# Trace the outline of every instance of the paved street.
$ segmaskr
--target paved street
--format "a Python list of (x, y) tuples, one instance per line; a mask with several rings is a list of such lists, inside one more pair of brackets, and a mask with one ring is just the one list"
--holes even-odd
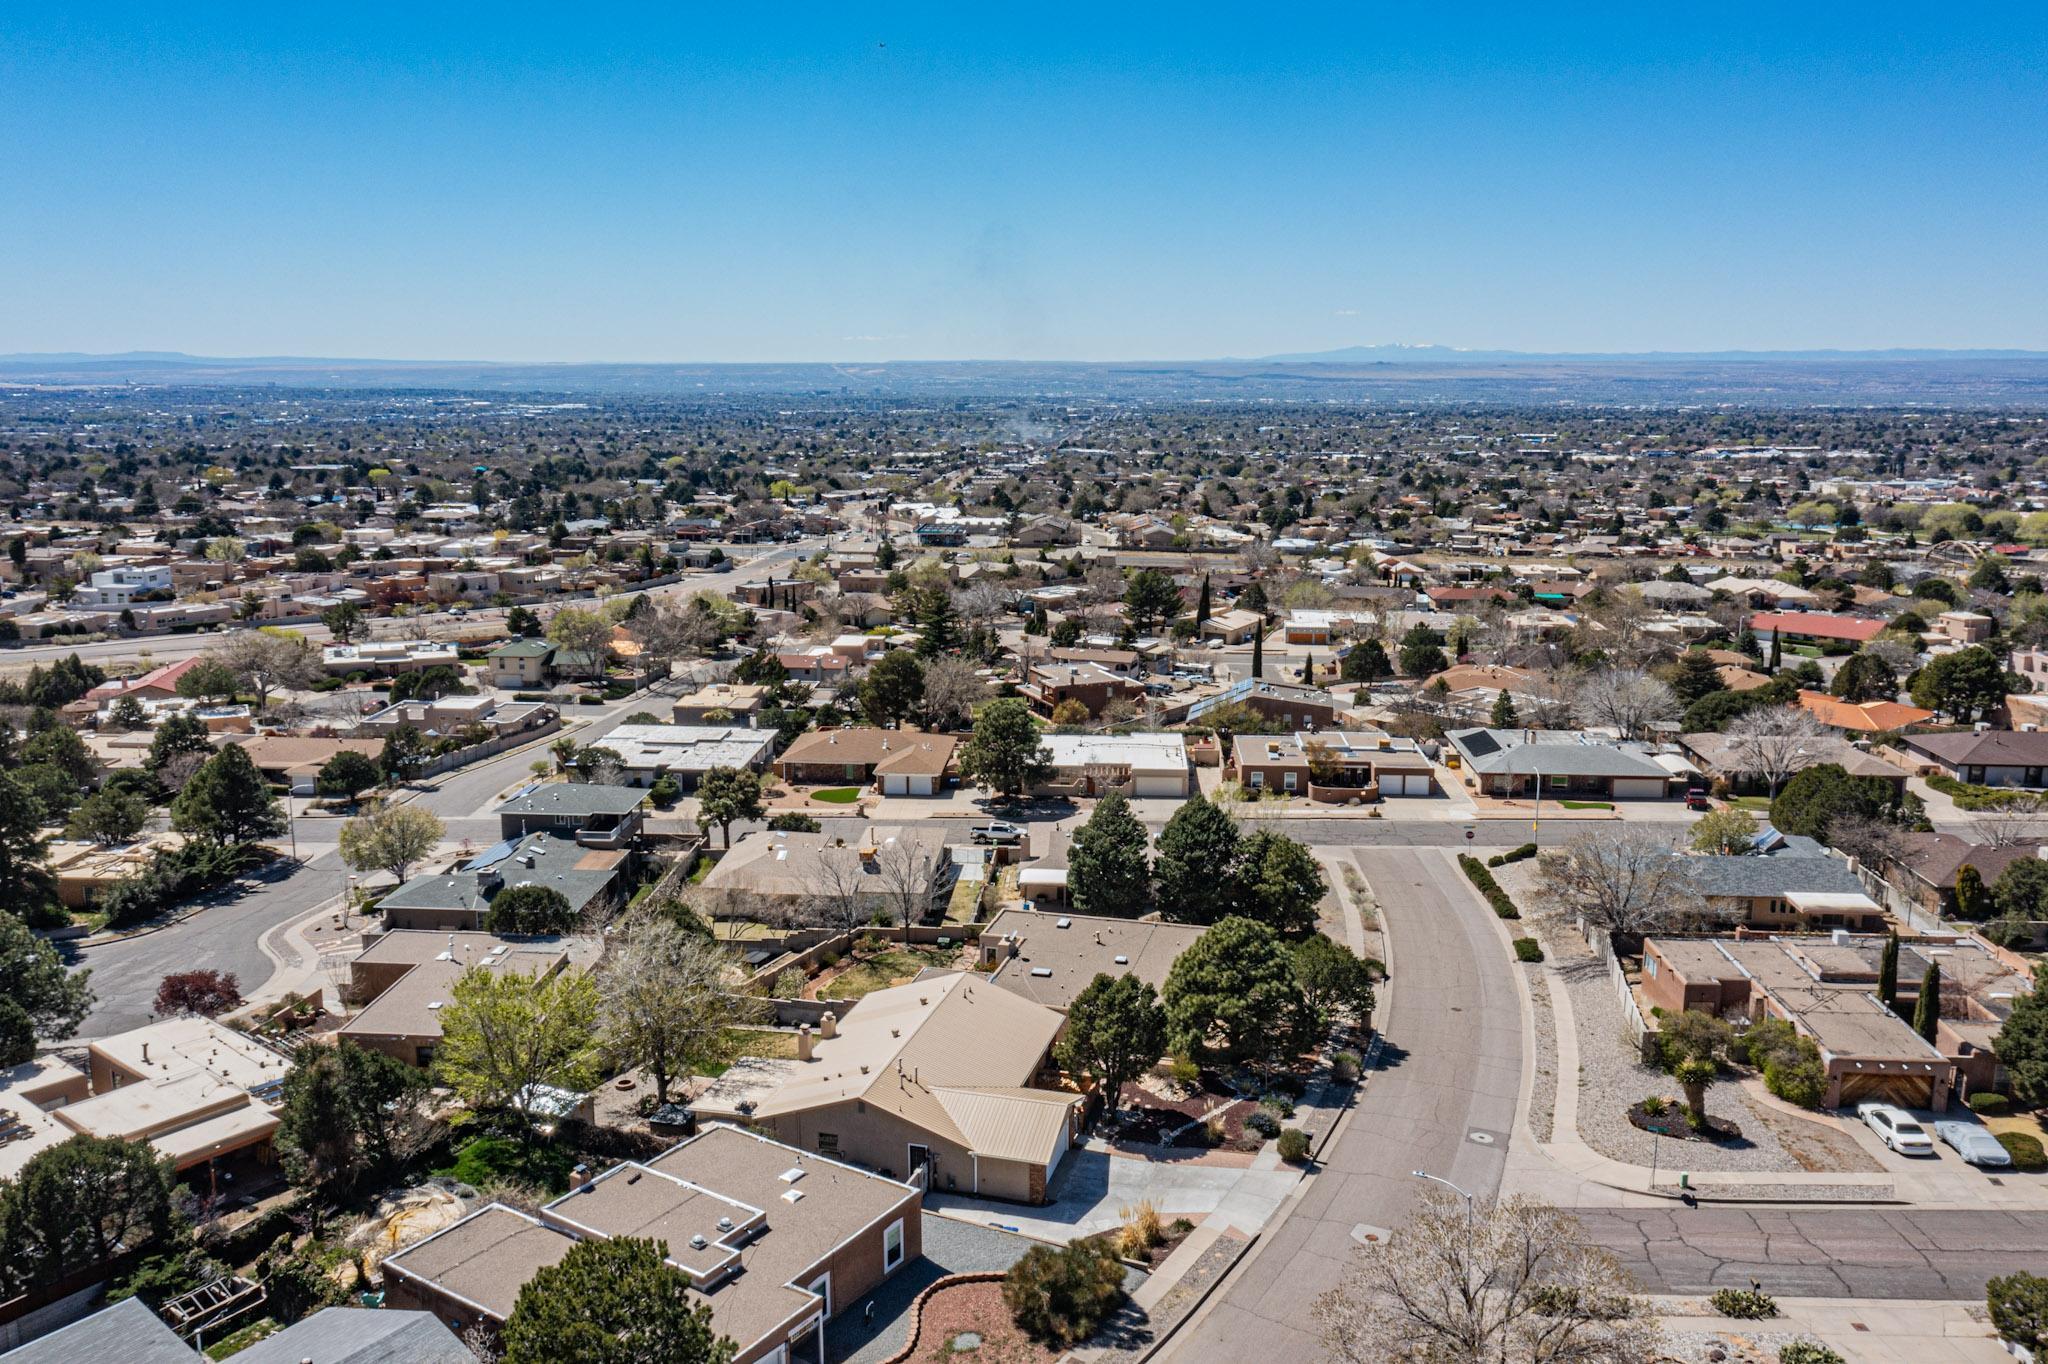
[(1254, 1360), (1307, 1360), (1320, 1355), (1309, 1314), (1311, 1303), (1340, 1279), (1358, 1227), (1396, 1225), (1414, 1208), (1428, 1186), (1411, 1175), (1417, 1168), (1449, 1179), (1478, 1196), (1498, 1188), (1522, 1070), (1521, 1019), (1507, 951), (1451, 857), (1438, 851), (1375, 849), (1350, 853), (1374, 888), (1392, 944), (1392, 1006), (1383, 1023), (1390, 1042), (1386, 1060), (1302, 1196), (1272, 1227), (1196, 1329), (1170, 1344), (1168, 1358), (1188, 1364), (1240, 1364)]
[(316, 907), (345, 888), (346, 873), (337, 854), (327, 850), (300, 867), (283, 860), (258, 873), (278, 879), (247, 881), (239, 897), (220, 901), (173, 926), (66, 954), (69, 964), (89, 967), (99, 1004), (80, 1027), (78, 1042), (124, 1031), (151, 1022), (154, 995), (162, 976), (176, 971), (206, 969), (234, 972), (245, 994), (253, 992), (269, 978), (273, 965), (258, 946), (261, 936), (270, 929)]
[(1673, 1207), (1583, 1210), (1579, 1214), (1591, 1238), (1616, 1252), (1651, 1293), (1697, 1293), (1721, 1287), (1747, 1287), (1753, 1276), (1772, 1295), (1893, 1299), (1981, 1299), (1988, 1277), (2048, 1266), (2048, 1214), (1864, 1208)]

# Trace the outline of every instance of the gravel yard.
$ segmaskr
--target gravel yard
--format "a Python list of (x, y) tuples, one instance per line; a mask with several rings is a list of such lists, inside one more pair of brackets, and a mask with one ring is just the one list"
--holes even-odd
[(1556, 1015), (1551, 1001), (1548, 973), (1543, 964), (1529, 964), (1522, 967), (1530, 989), (1535, 1037), (1533, 1053), (1535, 1069), (1531, 1096), (1530, 1125), (1539, 1141), (1550, 1141), (1554, 1135), (1555, 1107), (1558, 1088), (1556, 1027)]

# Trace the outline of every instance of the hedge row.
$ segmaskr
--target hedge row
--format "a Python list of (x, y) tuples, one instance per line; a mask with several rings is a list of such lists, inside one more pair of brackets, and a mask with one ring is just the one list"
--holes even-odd
[(1536, 856), (1538, 852), (1538, 844), (1530, 842), (1489, 858), (1487, 862), (1487, 867), (1498, 867), (1521, 861)]
[(1469, 879), (1488, 902), (1499, 918), (1512, 921), (1521, 917), (1519, 911), (1505, 891), (1501, 889), (1489, 870), (1474, 857), (1462, 853), (1458, 855), (1459, 864)]

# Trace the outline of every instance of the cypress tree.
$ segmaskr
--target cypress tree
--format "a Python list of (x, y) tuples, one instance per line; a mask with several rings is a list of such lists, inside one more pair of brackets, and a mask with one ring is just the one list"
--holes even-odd
[(1896, 932), (1890, 932), (1887, 938), (1881, 957), (1879, 969), (1878, 996), (1885, 1006), (1896, 1011), (1896, 994), (1899, 944)]
[(1313, 685), (1314, 669), (1313, 656), (1310, 654), (1305, 656), (1300, 676), (1304, 684)]
[(1916, 1004), (1913, 1025), (1916, 1031), (1931, 1044), (1936, 1038), (1940, 1013), (1941, 972), (1938, 962), (1930, 961), (1922, 981), (1919, 998)]
[(1251, 677), (1260, 678), (1263, 674), (1263, 626), (1254, 634), (1254, 643), (1251, 664)]
[(1772, 637), (1770, 654), (1766, 670), (1774, 675), (1781, 665), (1782, 654), (1781, 639), (1780, 634), (1774, 631)]
[(1206, 573), (1201, 584), (1195, 612), (1195, 624), (1197, 629), (1210, 618), (1212, 606), (1210, 577)]

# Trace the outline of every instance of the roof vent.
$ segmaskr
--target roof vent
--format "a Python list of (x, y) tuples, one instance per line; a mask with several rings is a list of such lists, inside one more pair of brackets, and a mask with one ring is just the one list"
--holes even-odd
[(700, 1233), (695, 1233), (690, 1238), (690, 1244), (692, 1248), (702, 1250), (708, 1246), (708, 1241), (706, 1237)]
[(1129, 958), (1124, 955), (1117, 955), (1114, 959), (1114, 963), (1121, 966), (1129, 964)]
[(803, 1191), (793, 1188), (784, 1192), (781, 1196), (783, 1201), (793, 1204), (800, 1201), (806, 1196)]
[(1054, 974), (1051, 968), (1042, 967), (1032, 968), (1031, 975), (1035, 977), (1050, 977)]
[(1056, 927), (1060, 929), (1066, 929), (1071, 927), (1071, 919), (1066, 917), (1061, 917), (1056, 922)]
[(807, 1172), (800, 1167), (792, 1167), (781, 1174), (778, 1178), (783, 1182), (792, 1184), (805, 1177)]
[(444, 1001), (435, 1000), (430, 1002), (427, 1006), (429, 1010), (439, 1010), (444, 1006)]
[(717, 1221), (716, 1225), (720, 1232), (729, 1232), (733, 1230), (735, 1225), (732, 1219), (726, 1216), (721, 1216)]

